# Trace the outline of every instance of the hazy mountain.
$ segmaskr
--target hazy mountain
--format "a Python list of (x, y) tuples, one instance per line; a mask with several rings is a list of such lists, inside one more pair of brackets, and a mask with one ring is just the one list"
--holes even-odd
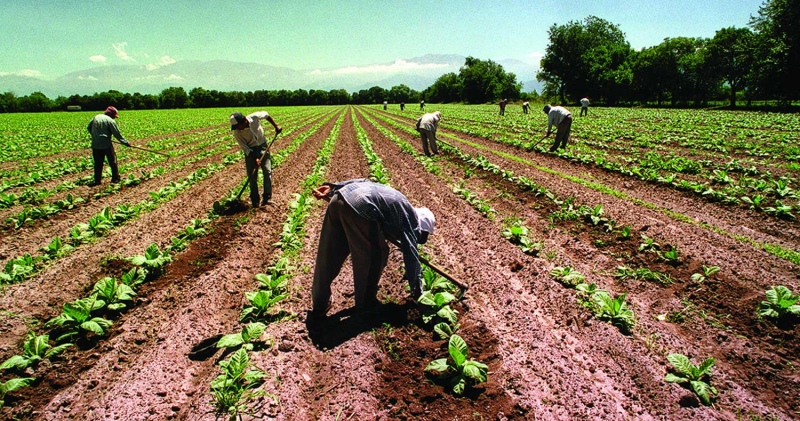
[[(0, 76), (0, 92), (13, 92), (19, 96), (41, 91), (49, 97), (90, 94), (111, 90), (156, 94), (168, 87), (181, 86), (188, 91), (195, 87), (225, 91), (237, 90), (242, 91), (286, 89), (344, 89), (351, 92), (378, 86), (388, 89), (397, 85), (404, 84), (416, 90), (422, 90), (434, 83), (437, 78), (446, 73), (459, 71), (466, 57), (457, 55), (425, 55), (416, 58), (356, 67), (299, 70), (253, 63), (245, 63), (220, 60), (212, 61), (187, 60), (164, 65), (106, 65), (70, 73), (53, 80), (13, 75)], [(539, 87), (535, 80), (535, 68), (518, 60), (504, 60), (499, 62), (506, 70), (517, 75), (517, 80), (523, 82), (525, 92)]]

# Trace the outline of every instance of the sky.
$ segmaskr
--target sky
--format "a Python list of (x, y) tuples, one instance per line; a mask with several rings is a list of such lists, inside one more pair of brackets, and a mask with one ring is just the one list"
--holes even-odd
[(658, 45), (665, 37), (712, 37), (717, 30), (730, 26), (745, 27), (764, 0), (647, 0), (629, 1), (593, 0), (516, 0), (504, 1), (410, 0), (392, 1), (370, 0), (273, 0), (261, 2), (227, 2), (207, 0), (105, 0), (4, 0), (0, 20), (0, 76), (12, 74), (51, 79), (73, 72), (99, 66), (126, 65), (161, 66), (184, 60), (225, 60), (256, 63), (305, 70), (368, 66), (431, 54), (454, 54), (492, 60), (517, 59), (536, 66), (548, 44), (548, 29), (553, 25), (582, 20), (592, 14), (620, 27), (633, 49)]

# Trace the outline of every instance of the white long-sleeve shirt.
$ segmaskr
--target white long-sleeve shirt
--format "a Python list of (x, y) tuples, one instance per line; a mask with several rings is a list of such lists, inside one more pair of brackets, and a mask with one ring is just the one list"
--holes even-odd
[(567, 116), (571, 116), (571, 114), (566, 108), (559, 106), (552, 106), (548, 114), (548, 125), (547, 132), (550, 133), (553, 125), (558, 126)]
[(233, 134), (238, 144), (245, 154), (249, 154), (251, 152), (251, 148), (258, 146), (265, 145), (267, 142), (261, 122), (261, 120), (265, 120), (270, 115), (265, 111), (260, 111), (247, 115), (246, 117), (249, 127), (242, 130), (234, 129)]
[(435, 134), (438, 127), (438, 124), (441, 119), (441, 112), (437, 111), (436, 112), (424, 114), (419, 120), (419, 129), (423, 129), (431, 132)]

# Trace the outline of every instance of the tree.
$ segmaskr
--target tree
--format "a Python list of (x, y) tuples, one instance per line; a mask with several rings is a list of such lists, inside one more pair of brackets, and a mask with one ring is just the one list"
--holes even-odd
[(5, 113), (16, 112), (18, 111), (17, 96), (12, 92), (7, 91), (0, 95), (0, 112)]
[(565, 25), (552, 25), (548, 31), (550, 42), (542, 59), (540, 70), (537, 74), (537, 79), (545, 84), (545, 93), (555, 93), (563, 103), (576, 101), (585, 96), (613, 102), (619, 98), (621, 90), (627, 90), (633, 77), (628, 58), (632, 52), (629, 44), (625, 39), (625, 35), (616, 25), (595, 16), (589, 16), (582, 22), (573, 20)]
[(459, 71), (459, 78), (461, 82), (461, 90), (460, 97), (464, 102), (473, 104), (493, 102), (501, 98), (518, 99), (521, 88), (521, 83), (517, 83), (514, 73), (506, 73), (502, 66), (490, 60), (483, 61), (472, 57), (467, 57), (464, 64)]
[(800, 80), (796, 76), (797, 69), (800, 68), (800, 2), (796, 0), (766, 0), (759, 10), (759, 15), (751, 18), (750, 25), (757, 35), (756, 65), (752, 71), (753, 79), (763, 96), (776, 96), (786, 101), (800, 99)]
[(755, 42), (755, 35), (750, 29), (730, 27), (718, 30), (713, 38), (709, 41), (705, 51), (705, 58), (706, 64), (712, 73), (716, 76), (724, 79), (730, 89), (730, 102), (732, 107), (736, 107), (736, 94), (747, 87), (747, 78), (751, 71), (754, 63)]
[(461, 98), (462, 85), (461, 80), (457, 74), (450, 72), (441, 76), (429, 87), (424, 92), (425, 96), (432, 102), (439, 103), (447, 103), (458, 102)]
[(20, 111), (25, 112), (39, 112), (50, 111), (52, 107), (52, 102), (46, 95), (38, 91), (26, 96), (20, 97), (16, 100)]
[(404, 84), (400, 84), (392, 87), (388, 93), (388, 101), (392, 103), (410, 102), (412, 96), (412, 92), (411, 88)]
[(216, 98), (212, 96), (211, 92), (201, 87), (194, 87), (189, 93), (190, 101), (193, 107), (202, 108), (208, 108), (216, 106)]
[(183, 87), (172, 87), (164, 89), (160, 94), (159, 97), (160, 108), (165, 109), (188, 108), (190, 103), (189, 95), (186, 92)]

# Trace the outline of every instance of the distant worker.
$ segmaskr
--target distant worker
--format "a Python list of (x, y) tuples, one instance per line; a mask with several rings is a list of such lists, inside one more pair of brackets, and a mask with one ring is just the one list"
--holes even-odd
[[(437, 112), (425, 114), (417, 120), (415, 128), (420, 133), (423, 151), (426, 156), (431, 156), (431, 150), (434, 155), (438, 155), (438, 148), (436, 138), (436, 132), (438, 128), (438, 125), (441, 119), (441, 111), (435, 111)], [(429, 141), (430, 143), (430, 152), (429, 149)]]
[[(282, 129), (266, 111), (260, 111), (244, 116), (241, 112), (236, 112), (230, 115), (231, 130), (235, 139), (245, 155), (245, 161), (250, 191), (251, 204), (254, 208), (265, 205), (271, 200), (272, 192), (271, 165), (271, 156), (268, 149), (269, 145), (260, 121), (267, 120), (275, 129), (275, 136), (281, 133)], [(263, 196), (259, 198), (257, 173), (259, 166), (263, 174)]]
[(522, 105), (523, 111), (524, 114), (528, 114), (530, 106), (528, 101), (524, 101)]
[(499, 115), (503, 116), (504, 114), (506, 105), (508, 101), (507, 99), (501, 99), (499, 103), (500, 110)]
[(428, 236), (434, 232), (435, 219), (433, 213), (426, 207), (415, 208), (403, 194), (391, 187), (364, 179), (356, 179), (337, 183), (326, 183), (312, 191), (315, 197), (329, 202), (322, 225), (314, 270), (312, 288), (312, 310), (310, 317), (312, 322), (323, 321), (330, 306), (331, 285), (349, 254), (352, 260), (355, 307), (360, 310), (372, 310), (379, 304), (377, 297), (379, 281), (388, 259), (389, 251), (386, 239), (398, 245), (402, 253), (405, 270), (404, 278), (408, 281), (412, 297), (415, 301), (422, 293), (421, 268), (417, 245), (426, 243)]
[(388, 104), (388, 102), (387, 101), (383, 101), (383, 109), (386, 110), (387, 110)]
[(580, 100), (581, 106), (581, 108), (579, 116), (588, 116), (588, 111), (589, 101), (588, 97), (585, 97)]
[(548, 117), (548, 127), (545, 137), (548, 137), (551, 133), (552, 126), (555, 125), (557, 129), (555, 140), (550, 149), (550, 153), (556, 151), (559, 147), (564, 148), (566, 147), (570, 133), (572, 121), (572, 115), (566, 108), (559, 106), (552, 106), (548, 104), (544, 106), (543, 111)]
[(400, 105), (400, 110), (402, 111), (404, 110), (405, 106), (404, 102), (401, 102)]
[(425, 103), (424, 100), (421, 100), (420, 103), (420, 110), (423, 111), (425, 107)]
[(120, 183), (120, 176), (115, 151), (112, 142), (112, 136), (116, 138), (123, 145), (130, 147), (130, 143), (122, 136), (115, 120), (118, 116), (118, 110), (112, 106), (108, 106), (104, 113), (96, 115), (88, 124), (87, 129), (91, 135), (92, 141), (92, 151), (94, 167), (94, 180), (87, 186), (94, 187), (101, 183), (104, 161), (107, 160), (112, 172), (111, 183)]

